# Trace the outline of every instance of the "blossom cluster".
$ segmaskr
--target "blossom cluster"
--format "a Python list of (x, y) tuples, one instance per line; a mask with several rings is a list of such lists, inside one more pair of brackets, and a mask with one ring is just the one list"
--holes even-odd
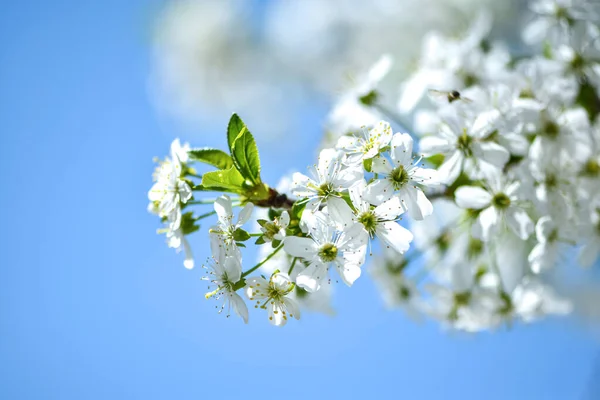
[[(406, 81), (398, 83), (399, 93), (396, 109), (386, 108), (379, 100), (377, 82), (369, 80), (350, 107), (343, 106), (347, 99), (341, 99), (330, 118), (329, 132), (344, 133), (337, 121), (351, 119), (358, 107), (372, 119), (384, 114), (419, 137), (419, 153), (436, 168), (442, 185), (433, 202), (436, 210), (431, 219), (411, 224), (418, 251), (398, 261), (398, 255), (386, 253), (372, 267), (373, 277), (379, 284), (387, 304), (409, 310), (411, 315), (427, 315), (450, 327), (468, 331), (490, 329), (515, 320), (530, 321), (549, 314), (567, 314), (574, 306), (554, 288), (559, 270), (566, 270), (576, 264), (588, 268), (597, 260), (600, 249), (600, 57), (599, 3), (585, 0), (539, 0), (531, 2), (532, 18), (522, 32), (528, 55), (512, 55), (507, 44), (490, 41), (491, 17), (482, 14), (462, 38), (449, 38), (434, 32), (426, 37), (418, 68)], [(385, 55), (372, 69), (376, 71), (389, 62)]]
[[(598, 259), (600, 246), (600, 10), (589, 0), (537, 0), (530, 5), (534, 16), (522, 33), (531, 54), (514, 56), (506, 44), (490, 41), (491, 17), (482, 14), (461, 38), (448, 38), (434, 32), (426, 37), (418, 69), (404, 82), (398, 82), (399, 96), (395, 109), (382, 103), (380, 81), (392, 67), (392, 59), (386, 55), (333, 108), (317, 163), (305, 174), (296, 171), (275, 189), (261, 181), (257, 147), (246, 125), (234, 114), (226, 131), (230, 154), (216, 149), (193, 149), (174, 141), (170, 157), (160, 163), (154, 176), (156, 182), (149, 193), (150, 210), (161, 217), (169, 246), (186, 252), (185, 267), (192, 268), (194, 263), (186, 236), (200, 229), (197, 221), (217, 215), (217, 223), (208, 230), (212, 255), (204, 267), (212, 287), (205, 297), (223, 299), (220, 310), (232, 311), (248, 322), (248, 303), (265, 310), (270, 323), (281, 326), (290, 318), (300, 318), (302, 308), (328, 312), (332, 280), (351, 286), (361, 276), (368, 257), (379, 250), (369, 268), (388, 306), (401, 308), (414, 317), (429, 316), (454, 329), (479, 331), (518, 321), (528, 322), (550, 314), (567, 314), (574, 307), (553, 285), (557, 270), (571, 267), (575, 260), (585, 268)], [(260, 262), (245, 269), (242, 251), (251, 238), (259, 248)], [(212, 204), (215, 210), (199, 215), (187, 210), (188, 206)], [(195, 168), (199, 162), (217, 168), (201, 175)], [(227, 193), (208, 200), (196, 197), (207, 192)], [(252, 218), (255, 232), (243, 229)], [(235, 218), (234, 207), (241, 207)]]

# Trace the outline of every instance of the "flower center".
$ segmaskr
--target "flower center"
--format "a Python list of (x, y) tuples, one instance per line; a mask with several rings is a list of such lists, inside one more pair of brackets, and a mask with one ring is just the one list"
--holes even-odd
[(470, 301), (471, 297), (471, 293), (468, 291), (464, 291), (466, 292), (455, 293), (454, 296), (454, 304), (459, 307), (468, 305)]
[(272, 299), (277, 302), (281, 303), (285, 294), (280, 290), (275, 287), (272, 283), (269, 283), (269, 285), (267, 289), (267, 294), (270, 299)]
[(358, 217), (358, 221), (364, 226), (368, 233), (372, 236), (375, 232), (377, 225), (377, 219), (373, 212), (371, 211), (367, 211), (363, 213)]
[(492, 198), (492, 203), (496, 208), (501, 209), (505, 209), (509, 207), (511, 203), (510, 199), (506, 194), (502, 193), (498, 193)]
[(584, 167), (583, 172), (584, 175), (594, 177), (598, 176), (600, 173), (600, 165), (597, 160), (591, 159), (589, 160), (588, 160)]
[(556, 188), (558, 185), (558, 180), (555, 174), (548, 174), (546, 177), (545, 182), (544, 182), (547, 187), (553, 189), (551, 188)]
[(390, 175), (390, 178), (393, 184), (395, 190), (400, 189), (408, 183), (410, 179), (409, 175), (403, 165), (400, 165), (392, 171)]
[(327, 197), (334, 193), (333, 186), (333, 184), (329, 183), (324, 183), (319, 186), (318, 191), (318, 195), (321, 197)]
[(378, 97), (378, 93), (374, 90), (373, 90), (368, 93), (360, 97), (359, 96), (359, 101), (363, 104), (367, 106), (373, 105), (376, 101)]
[(547, 121), (544, 126), (543, 133), (545, 136), (551, 139), (555, 139), (559, 134), (560, 130), (559, 126), (555, 123), (551, 121)]
[(469, 259), (472, 259), (481, 254), (481, 253), (483, 249), (483, 242), (477, 239), (470, 237), (467, 250), (467, 255)]
[(400, 297), (402, 300), (406, 300), (410, 299), (411, 295), (411, 293), (410, 289), (405, 286), (401, 286), (403, 287), (400, 287), (399, 292)]
[(320, 250), (319, 249), (318, 255), (322, 261), (327, 263), (335, 260), (337, 256), (338, 252), (337, 248), (334, 244), (330, 243), (326, 243), (328, 244), (323, 245)]
[(464, 129), (462, 135), (459, 136), (457, 142), (457, 147), (464, 155), (468, 157), (472, 155), (471, 147), (473, 140), (469, 135), (467, 135), (466, 129)]
[(439, 249), (442, 253), (446, 252), (450, 245), (452, 238), (451, 234), (449, 230), (446, 230), (435, 239), (435, 243), (439, 248)]

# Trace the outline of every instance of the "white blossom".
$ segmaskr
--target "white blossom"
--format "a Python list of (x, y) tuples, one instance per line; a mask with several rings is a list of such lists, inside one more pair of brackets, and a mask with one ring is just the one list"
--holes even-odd
[(534, 227), (531, 219), (523, 207), (518, 196), (519, 182), (511, 182), (504, 184), (498, 180), (493, 180), (490, 184), (489, 189), (472, 186), (462, 186), (457, 189), (456, 194), (456, 202), (460, 207), (478, 210), (482, 210), (477, 218), (477, 222), (474, 226), (473, 235), (487, 241), (499, 230), (506, 224), (519, 237), (524, 240), (530, 236)]
[(351, 136), (342, 136), (338, 141), (337, 148), (344, 150), (347, 154), (346, 162), (351, 165), (363, 162), (363, 160), (371, 159), (379, 154), (382, 149), (387, 146), (392, 138), (393, 133), (389, 123), (380, 120), (373, 128), (369, 129), (364, 128), (360, 130), (360, 134)]
[(429, 186), (438, 184), (437, 174), (435, 170), (420, 167), (418, 164), (420, 160), (414, 161), (413, 156), (413, 139), (407, 134), (395, 134), (392, 139), (390, 152), (391, 162), (384, 157), (376, 157), (373, 161), (372, 168), (373, 172), (382, 176), (369, 184), (365, 190), (365, 198), (374, 204), (380, 204), (394, 197), (399, 198), (402, 209), (408, 212), (413, 219), (421, 220), (430, 215), (433, 211), (431, 203), (427, 198), (420, 186)]
[(181, 222), (181, 204), (187, 202), (192, 196), (192, 191), (189, 185), (185, 181), (181, 179), (181, 164), (178, 158), (165, 161), (160, 165), (156, 183), (152, 187), (148, 193), (148, 197), (150, 201), (157, 204), (156, 208), (158, 211), (159, 216), (167, 218), (171, 225), (171, 230), (177, 230)]
[(234, 217), (231, 198), (225, 194), (216, 199), (214, 206), (215, 211), (218, 217), (218, 224), (210, 228), (211, 238), (211, 246), (213, 249), (213, 253), (217, 253), (219, 247), (223, 247), (226, 254), (235, 256), (239, 255), (239, 250), (236, 244), (234, 236), (237, 229), (241, 228), (250, 218), (253, 210), (253, 204), (249, 203), (245, 205), (238, 215), (237, 221), (233, 223)]
[(207, 299), (212, 297), (218, 300), (223, 299), (222, 305), (219, 309), (219, 313), (226, 309), (228, 318), (230, 315), (230, 309), (233, 308), (234, 312), (243, 319), (246, 324), (248, 321), (248, 309), (243, 299), (236, 292), (235, 285), (240, 281), (242, 273), (241, 259), (235, 256), (226, 255), (224, 249), (219, 249), (208, 262), (208, 265), (203, 266), (208, 272), (208, 276), (201, 278), (209, 281), (216, 286), (216, 289), (206, 294)]
[(321, 212), (316, 212), (313, 217), (308, 220), (309, 232), (309, 237), (287, 237), (284, 242), (284, 250), (289, 254), (295, 257), (299, 257), (309, 262), (308, 266), (297, 275), (296, 284), (310, 292), (318, 291), (324, 279), (326, 279), (329, 265), (333, 264), (337, 270), (340, 277), (346, 285), (351, 286), (361, 274), (361, 267), (365, 260), (366, 250), (366, 240), (362, 226), (355, 223), (350, 229), (341, 232), (335, 228), (335, 224), (331, 223), (326, 215)]
[(307, 208), (311, 210), (316, 210), (321, 204), (325, 203), (332, 198), (339, 197), (340, 192), (346, 190), (355, 182), (363, 178), (363, 170), (361, 165), (349, 167), (344, 164), (345, 158), (344, 153), (333, 149), (323, 149), (319, 155), (318, 164), (310, 168), (312, 178), (300, 173), (293, 173), (293, 193), (300, 198), (304, 197), (308, 198)]
[(287, 274), (279, 272), (275, 272), (271, 276), (268, 282), (264, 277), (255, 277), (247, 279), (245, 291), (246, 295), (250, 301), (256, 301), (255, 307), (263, 308), (267, 310), (269, 320), (273, 325), (282, 326), (286, 324), (288, 316), (293, 318), (300, 319), (300, 311), (298, 306), (294, 300), (288, 296), (294, 289), (295, 285)]

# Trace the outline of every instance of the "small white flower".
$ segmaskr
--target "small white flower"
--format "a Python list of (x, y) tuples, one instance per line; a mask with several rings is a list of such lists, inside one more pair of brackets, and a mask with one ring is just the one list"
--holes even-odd
[(399, 199), (403, 211), (407, 211), (412, 218), (420, 220), (434, 212), (431, 203), (418, 185), (433, 185), (438, 183), (436, 170), (418, 167), (418, 161), (414, 163), (412, 150), (413, 146), (413, 140), (409, 134), (397, 134), (392, 137), (390, 154), (391, 162), (381, 156), (373, 159), (372, 169), (374, 173), (379, 174), (383, 178), (377, 179), (367, 186), (364, 198), (375, 204), (380, 204), (394, 197)]
[(349, 136), (342, 136), (338, 141), (337, 148), (347, 152), (347, 158), (346, 162), (350, 165), (360, 163), (364, 160), (373, 158), (379, 154), (382, 148), (388, 145), (392, 137), (393, 133), (389, 123), (380, 120), (372, 129), (362, 128), (359, 135)]
[(588, 115), (583, 108), (578, 107), (563, 111), (557, 108), (548, 108), (539, 114), (539, 121), (533, 125), (533, 132), (536, 136), (529, 149), (529, 157), (532, 162), (539, 165), (538, 169), (542, 169), (545, 165), (556, 164), (563, 166), (572, 159), (579, 160), (589, 158), (591, 151), (591, 130)]
[(218, 224), (210, 228), (211, 240), (211, 245), (213, 248), (213, 254), (219, 251), (215, 248), (223, 246), (226, 254), (236, 256), (239, 252), (234, 237), (235, 231), (248, 221), (252, 213), (253, 207), (252, 203), (247, 203), (240, 212), (236, 224), (232, 223), (234, 218), (232, 207), (232, 202), (229, 196), (223, 194), (214, 202), (214, 208), (218, 217)]
[(487, 190), (483, 188), (472, 186), (461, 186), (455, 191), (456, 201), (458, 207), (478, 210), (482, 210), (479, 214), (476, 224), (473, 225), (473, 235), (487, 242), (491, 237), (495, 233), (500, 229), (503, 223), (506, 223), (514, 232), (519, 237), (524, 240), (530, 236), (534, 228), (533, 223), (529, 216), (523, 208), (517, 193), (519, 188), (519, 182), (513, 182), (505, 185), (498, 179), (493, 179), (489, 181), (491, 187)]
[(263, 233), (262, 237), (266, 243), (271, 242), (274, 240), (281, 241), (285, 238), (286, 234), (286, 228), (288, 227), (290, 220), (289, 214), (287, 211), (283, 211), (280, 216), (273, 221), (268, 221), (259, 227)]
[(537, 14), (535, 19), (528, 25), (524, 28), (522, 36), (524, 41), (529, 44), (540, 43), (544, 41), (549, 41), (554, 44), (558, 43), (562, 43), (568, 40), (573, 27), (578, 20), (592, 20), (598, 16), (594, 9), (591, 1), (585, 0), (539, 0), (532, 3), (530, 7), (533, 12)]
[(357, 224), (341, 233), (323, 212), (316, 212), (312, 218), (306, 218), (310, 237), (287, 237), (284, 242), (284, 250), (290, 255), (304, 259), (311, 264), (299, 273), (296, 279), (297, 284), (309, 292), (317, 291), (321, 286), (321, 281), (326, 278), (329, 265), (334, 264), (343, 282), (350, 287), (361, 274), (360, 266), (364, 263), (366, 254), (367, 238), (361, 225)]
[(498, 306), (498, 301), (497, 297), (492, 290), (478, 287), (462, 288), (449, 288), (444, 286), (433, 284), (429, 284), (425, 287), (430, 296), (431, 303), (425, 309), (431, 316), (446, 323), (455, 329), (462, 330), (469, 332), (476, 332), (489, 328), (492, 321), (492, 313)]
[(158, 209), (158, 214), (162, 217), (166, 217), (171, 224), (171, 229), (174, 230), (178, 229), (181, 222), (181, 204), (187, 202), (192, 196), (192, 191), (190, 187), (184, 180), (180, 179), (181, 173), (181, 165), (178, 159), (176, 158), (171, 161), (166, 161), (161, 164), (156, 183), (153, 186), (148, 193), (148, 197), (151, 202), (159, 204), (152, 207), (152, 210)]
[(194, 261), (192, 252), (191, 247), (184, 234), (180, 228), (175, 230), (169, 230), (166, 234), (168, 247), (176, 249), (178, 253), (183, 250), (185, 254), (184, 267), (191, 270), (194, 266)]
[(349, 189), (350, 198), (354, 208), (353, 210), (343, 199), (338, 199), (329, 203), (328, 211), (333, 219), (337, 222), (345, 229), (356, 224), (358, 224), (363, 227), (365, 233), (372, 239), (375, 235), (386, 244), (397, 252), (401, 254), (408, 250), (413, 237), (410, 231), (400, 225), (395, 221), (404, 211), (399, 199), (395, 197), (385, 202), (374, 208), (366, 201), (362, 198), (366, 185), (366, 181), (362, 180)]
[(566, 227), (560, 227), (554, 222), (550, 216), (544, 216), (538, 220), (535, 231), (536, 235), (537, 243), (529, 254), (528, 259), (531, 265), (531, 270), (537, 274), (550, 269), (554, 267), (559, 259), (563, 245)]
[(378, 257), (373, 260), (369, 269), (370, 274), (379, 289), (387, 307), (392, 308), (400, 308), (410, 317), (416, 321), (420, 320), (422, 304), (419, 291), (415, 283), (407, 277), (403, 272), (407, 264), (407, 260), (401, 255), (391, 249), (383, 251), (383, 257)]
[(514, 317), (525, 322), (531, 322), (547, 315), (564, 315), (570, 313), (573, 309), (572, 304), (568, 301), (559, 297), (550, 286), (543, 284), (536, 279), (526, 278), (513, 290), (510, 293), (502, 292), (500, 296), (500, 307), (497, 308), (494, 317), (495, 321), (494, 326), (504, 321), (511, 322)]
[(252, 301), (256, 300), (256, 308), (260, 307), (267, 310), (270, 323), (277, 326), (282, 326), (286, 324), (288, 316), (300, 319), (300, 311), (297, 304), (289, 295), (294, 289), (295, 285), (287, 274), (275, 271), (271, 276), (269, 281), (261, 277), (254, 277), (246, 280), (246, 285), (245, 292), (248, 299)]
[(181, 145), (180, 141), (177, 137), (171, 144), (171, 156), (173, 159), (177, 159), (182, 163), (188, 162), (189, 158), (188, 151), (192, 150), (191, 149), (189, 143), (185, 143), (184, 145)]
[(227, 317), (229, 317), (231, 307), (233, 307), (234, 312), (242, 318), (246, 324), (248, 321), (248, 309), (243, 299), (235, 292), (235, 285), (240, 281), (242, 273), (241, 259), (234, 256), (227, 256), (223, 250), (219, 249), (209, 261), (208, 265), (202, 266), (209, 271), (209, 276), (203, 277), (202, 280), (208, 280), (218, 287), (214, 290), (206, 294), (206, 298), (214, 297), (216, 300), (223, 298), (223, 303), (219, 310), (220, 314), (227, 306)]
[(326, 134), (326, 144), (334, 145), (337, 139), (347, 134), (361, 129), (361, 127), (375, 125), (382, 116), (371, 104), (377, 100), (377, 87), (379, 83), (388, 73), (392, 65), (392, 58), (388, 55), (383, 55), (370, 69), (366, 75), (359, 78), (355, 85), (346, 91), (336, 102), (327, 119)]
[(425, 155), (444, 154), (444, 161), (438, 169), (441, 179), (447, 184), (453, 184), (463, 170), (471, 169), (472, 174), (490, 173), (499, 172), (509, 160), (510, 154), (505, 148), (494, 142), (489, 138), (496, 129), (500, 114), (496, 109), (478, 115), (472, 122), (457, 114), (449, 111), (444, 114), (443, 121), (438, 135), (424, 137), (420, 142), (420, 151)]
[(300, 173), (294, 173), (293, 176), (294, 183), (293, 194), (299, 197), (305, 197), (309, 199), (306, 208), (313, 211), (317, 210), (322, 203), (326, 203), (330, 198), (339, 197), (339, 193), (347, 189), (354, 183), (362, 178), (364, 173), (361, 165), (350, 167), (344, 165), (344, 159), (345, 155), (341, 152), (333, 149), (325, 149), (320, 152), (318, 165), (310, 168), (313, 178)]

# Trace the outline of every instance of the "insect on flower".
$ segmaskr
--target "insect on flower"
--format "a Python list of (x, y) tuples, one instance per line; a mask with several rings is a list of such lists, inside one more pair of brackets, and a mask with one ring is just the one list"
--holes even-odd
[(428, 92), (430, 96), (436, 99), (440, 99), (447, 100), (448, 104), (458, 100), (462, 101), (466, 103), (470, 103), (473, 101), (470, 99), (462, 96), (459, 91), (455, 90), (449, 91), (442, 91), (433, 89), (429, 89)]

